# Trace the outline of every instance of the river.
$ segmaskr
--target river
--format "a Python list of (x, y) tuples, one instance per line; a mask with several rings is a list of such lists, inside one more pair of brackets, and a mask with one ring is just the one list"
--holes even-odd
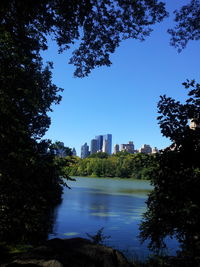
[[(141, 260), (145, 259), (150, 253), (147, 247), (147, 243), (141, 244), (138, 238), (139, 230), (138, 228), (143, 214), (146, 210), (146, 206), (145, 202), (149, 192), (153, 189), (148, 181), (140, 180), (105, 178), (92, 178), (78, 177), (75, 182), (69, 180), (68, 184), (71, 188), (71, 190), (65, 188), (62, 203), (56, 208), (55, 221), (52, 232), (49, 236), (49, 239), (57, 237), (61, 238), (78, 237), (88, 238), (87, 234), (95, 235), (99, 229), (104, 228), (103, 233), (104, 236), (110, 236), (110, 238), (105, 239), (105, 244), (120, 250), (127, 256), (137, 258)], [(168, 253), (170, 254), (174, 254), (177, 247), (176, 241), (171, 240), (167, 242), (169, 246)]]

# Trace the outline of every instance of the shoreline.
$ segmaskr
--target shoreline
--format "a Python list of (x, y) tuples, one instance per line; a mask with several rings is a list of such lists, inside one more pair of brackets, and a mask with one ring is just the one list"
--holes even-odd
[(74, 179), (79, 178), (88, 178), (93, 179), (91, 178), (102, 179), (109, 179), (113, 180), (111, 179), (120, 180), (124, 180), (139, 181), (146, 181), (150, 182), (150, 180), (148, 179), (138, 179), (134, 178), (130, 177), (132, 178), (124, 177), (126, 178), (118, 177), (106, 177), (90, 176), (69, 176)]

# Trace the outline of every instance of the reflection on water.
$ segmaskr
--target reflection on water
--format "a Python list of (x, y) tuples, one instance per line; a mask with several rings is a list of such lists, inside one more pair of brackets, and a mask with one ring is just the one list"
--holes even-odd
[(77, 236), (80, 234), (76, 232), (67, 232), (69, 233), (64, 233), (65, 236), (71, 237), (72, 235), (72, 237)]
[[(55, 208), (50, 208), (44, 203), (34, 197), (30, 198), (24, 202), (16, 203), (13, 201), (1, 211), (5, 215), (0, 217), (0, 237), (1, 241), (23, 242), (31, 244), (37, 244), (44, 241), (48, 238), (60, 237), (61, 238), (67, 238), (80, 236), (88, 238), (87, 234), (94, 235), (104, 226), (104, 236), (112, 236), (106, 241), (106, 245), (119, 249), (125, 252), (136, 253), (141, 259), (146, 257), (149, 253), (146, 244), (141, 245), (137, 237), (139, 233), (138, 228), (142, 215), (145, 211), (146, 207), (145, 202), (149, 193), (152, 188), (148, 181), (135, 181), (128, 179), (90, 178), (77, 178), (76, 182), (69, 181), (71, 190), (65, 188), (62, 203)], [(169, 241), (170, 253), (175, 252), (177, 246), (176, 242)]]
[(139, 233), (138, 230), (138, 225), (141, 219), (141, 215), (145, 210), (145, 203), (148, 193), (152, 188), (148, 181), (135, 181), (128, 179), (84, 178), (77, 178), (77, 182), (71, 182), (72, 190), (65, 190), (62, 203), (57, 210), (57, 217), (53, 232), (50, 234), (49, 238), (59, 237), (64, 238), (67, 236), (77, 236), (77, 232), (81, 236), (87, 238), (87, 233), (94, 235), (100, 228), (104, 227), (104, 234), (108, 236), (112, 237), (106, 241), (106, 244), (124, 251), (127, 250), (132, 252), (133, 248), (142, 259), (149, 253), (146, 244), (141, 245), (137, 237)]
[[(77, 178), (77, 182), (71, 182), (70, 186), (72, 190), (65, 189), (62, 203), (57, 209), (57, 216), (53, 231), (49, 236), (49, 238), (59, 237), (61, 238), (81, 236), (81, 237), (88, 238), (87, 233), (94, 236), (100, 228), (104, 227), (104, 235), (112, 237), (106, 241), (105, 244), (121, 250), (128, 256), (136, 255), (141, 259), (145, 259), (149, 253), (146, 243), (141, 244), (138, 238), (139, 232), (138, 228), (142, 215), (146, 211), (146, 206), (145, 202), (149, 193), (152, 189), (148, 181), (144, 181), (125, 179), (101, 178)], [(174, 239), (167, 242), (169, 249), (167, 253), (174, 254), (177, 248), (177, 243)]]

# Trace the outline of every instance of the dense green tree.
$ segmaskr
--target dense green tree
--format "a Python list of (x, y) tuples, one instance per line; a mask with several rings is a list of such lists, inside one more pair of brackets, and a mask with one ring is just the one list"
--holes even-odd
[[(46, 141), (41, 141), (50, 124), (48, 112), (52, 111), (51, 105), (59, 103), (61, 89), (54, 85), (51, 80), (51, 74), (52, 62), (44, 66), (39, 51), (47, 49), (47, 35), (56, 40), (60, 53), (79, 40), (79, 46), (73, 53), (70, 62), (76, 66), (75, 76), (82, 77), (87, 75), (96, 67), (104, 65), (109, 66), (111, 62), (109, 57), (124, 39), (131, 38), (142, 40), (151, 32), (152, 25), (163, 20), (167, 15), (163, 2), (148, 0), (139, 1), (103, 0), (98, 1), (90, 0), (71, 0), (67, 1), (61, 0), (54, 1), (50, 0), (32, 0), (28, 1), (16, 0), (1, 0), (0, 5), (0, 128), (0, 205), (1, 219), (5, 217), (10, 213), (20, 208), (34, 211), (37, 202), (42, 203), (52, 202), (60, 196), (62, 180), (60, 176), (63, 172), (62, 164), (55, 161), (54, 156), (46, 154), (50, 144)], [(85, 162), (81, 161), (81, 165), (77, 170), (86, 173)], [(6, 226), (6, 221), (2, 222), (1, 234)], [(27, 199), (31, 202), (27, 206)]]
[(46, 49), (47, 45), (46, 40), (46, 36), (50, 34), (56, 40), (61, 52), (66, 49), (77, 40), (81, 40), (79, 47), (74, 52), (70, 62), (76, 66), (75, 76), (82, 77), (90, 73), (91, 69), (97, 66), (110, 65), (109, 54), (114, 52), (119, 45), (120, 41), (129, 38), (133, 38), (143, 40), (151, 31), (150, 26), (163, 20), (167, 15), (164, 3), (157, 1), (148, 1), (150, 0), (136, 1), (103, 0), (97, 1), (91, 0), (77, 1), (79, 0), (61, 1), (62, 0), (55, 1), (47, 0), (41, 1), (37, 0), (25, 2), (21, 0), (11, 0), (7, 1), (3, 0), (0, 5), (1, 28), (5, 35), (12, 38), (15, 46), (21, 47), (21, 49), (26, 51), (30, 49), (30, 45), (26, 47), (26, 42), (32, 40), (32, 47), (37, 50), (39, 44), (40, 49)]
[[(50, 120), (46, 113), (52, 110), (50, 107), (51, 103), (57, 103), (61, 100), (57, 93), (59, 89), (51, 83), (50, 63), (43, 69), (41, 59), (37, 51), (33, 48), (35, 44), (32, 40), (25, 40), (25, 44), (26, 48), (15, 45), (14, 37), (9, 33), (5, 31), (1, 31), (0, 40), (0, 119), (0, 190), (0, 237), (2, 241), (5, 238), (14, 241), (18, 240), (20, 233), (27, 233), (27, 228), (31, 229), (30, 224), (32, 218), (37, 215), (36, 206), (40, 206), (44, 213), (46, 213), (43, 208), (48, 205), (55, 203), (60, 199), (62, 178), (60, 180), (59, 169), (55, 164), (52, 156), (46, 154), (49, 143), (48, 141), (39, 141), (49, 127)], [(32, 227), (33, 233), (37, 229), (36, 225)], [(32, 51), (27, 48), (32, 46)], [(29, 222), (24, 219), (29, 219)]]
[[(56, 40), (60, 51), (67, 49), (77, 40), (81, 40), (79, 47), (75, 50), (70, 62), (76, 65), (75, 76), (82, 77), (89, 74), (91, 70), (97, 66), (110, 65), (109, 55), (114, 52), (120, 41), (129, 38), (133, 38), (143, 40), (151, 31), (150, 26), (157, 22), (162, 21), (167, 15), (164, 3), (157, 1), (121, 1), (117, 0), (97, 1), (88, 0), (82, 1), (51, 1), (47, 0), (43, 1), (36, 0), (32, 1), (12, 0), (7, 1), (3, 0), (0, 4), (0, 77), (1, 85), (0, 90), (1, 138), (0, 142), (1, 146), (1, 155), (2, 161), (0, 165), (2, 176), (7, 170), (8, 174), (14, 162), (17, 162), (16, 158), (20, 159), (31, 158), (31, 154), (40, 153), (37, 141), (44, 135), (50, 124), (50, 119), (47, 114), (51, 109), (52, 104), (59, 103), (60, 99), (58, 92), (62, 90), (58, 88), (51, 82), (51, 72), (52, 64), (49, 62), (45, 68), (42, 64), (42, 60), (40, 56), (40, 51), (47, 49), (47, 36), (49, 35)], [(16, 168), (21, 169), (16, 165), (13, 170)]]
[(124, 151), (120, 151), (115, 154), (116, 157), (121, 157), (125, 156), (129, 154), (129, 151), (128, 153), (125, 149)]
[(108, 158), (109, 156), (107, 153), (103, 152), (96, 152), (98, 153), (94, 153), (89, 156), (89, 158), (103, 158), (101, 159), (105, 158)]
[[(167, 97), (163, 96), (158, 104), (159, 112), (161, 114), (158, 118), (163, 135), (170, 138), (173, 142), (172, 146), (168, 148), (156, 156), (157, 165), (153, 172), (152, 181), (154, 188), (147, 202), (148, 209), (144, 216), (141, 226), (141, 237), (143, 240), (150, 239), (150, 247), (154, 249), (159, 249), (165, 246), (164, 240), (166, 236), (176, 237), (182, 246), (183, 252), (187, 255), (195, 259), (200, 255), (200, 232), (199, 228), (200, 222), (200, 198), (199, 194), (200, 180), (200, 113), (200, 85), (193, 81), (182, 84), (189, 90), (188, 95), (189, 97), (184, 104)], [(188, 125), (191, 121), (194, 123), (192, 128)]]
[(175, 15), (175, 23), (176, 23), (174, 28), (167, 31), (171, 34), (171, 44), (177, 48), (179, 52), (186, 47), (189, 41), (192, 40), (199, 40), (200, 38), (200, 1), (198, 0), (191, 0), (179, 10), (174, 11)]
[(155, 159), (155, 155), (150, 155), (142, 153), (138, 153), (134, 155), (132, 162), (132, 175), (134, 178), (141, 179), (151, 179), (152, 174), (152, 170), (155, 168), (156, 164), (157, 164)]
[(65, 147), (63, 142), (57, 141), (56, 142), (51, 144), (49, 148), (51, 154), (59, 155), (64, 157), (68, 156), (72, 156), (72, 149), (68, 147)]
[[(51, 75), (52, 62), (44, 66), (39, 51), (47, 49), (47, 36), (51, 36), (57, 43), (60, 51), (68, 49), (76, 40), (80, 40), (79, 48), (73, 52), (71, 61), (76, 67), (75, 76), (82, 77), (89, 74), (92, 69), (98, 66), (111, 64), (109, 54), (114, 52), (120, 41), (127, 38), (144, 39), (150, 32), (150, 26), (160, 21), (167, 15), (163, 3), (156, 1), (137, 1), (132, 3), (117, 1), (92, 1), (88, 0), (80, 1), (72, 0), (68, 1), (34, 0), (27, 1), (17, 0), (2, 0), (0, 4), (0, 129), (0, 167), (1, 207), (5, 204), (12, 193), (17, 195), (18, 189), (29, 191), (26, 187), (34, 188), (33, 183), (40, 191), (47, 176), (38, 176), (38, 169), (44, 169), (49, 163), (54, 168), (48, 176), (53, 178), (48, 180), (52, 188), (60, 182), (59, 174), (54, 163), (54, 159), (50, 156), (45, 156), (49, 143), (41, 140), (50, 125), (50, 119), (47, 112), (52, 111), (51, 105), (59, 103), (61, 89), (55, 86), (51, 80)], [(35, 192), (28, 195), (35, 197)]]
[[(94, 155), (94, 157), (89, 157), (85, 159), (81, 159), (73, 164), (69, 167), (69, 174), (72, 175), (83, 176), (111, 177), (131, 178), (142, 179), (149, 179), (151, 175), (151, 171), (155, 164), (155, 157), (152, 155), (148, 155), (139, 153), (135, 154), (125, 153), (120, 153), (117, 155), (113, 155), (105, 158), (99, 157)], [(97, 153), (97, 154), (102, 155)]]

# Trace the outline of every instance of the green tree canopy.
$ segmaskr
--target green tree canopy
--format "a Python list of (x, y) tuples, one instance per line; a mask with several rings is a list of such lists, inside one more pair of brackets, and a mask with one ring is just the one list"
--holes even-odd
[(98, 153), (94, 153), (89, 156), (89, 158), (108, 158), (109, 156), (107, 153), (103, 152), (96, 152)]
[[(57, 42), (59, 51), (64, 51), (77, 42), (77, 46), (69, 62), (76, 67), (74, 75), (78, 77), (87, 76), (95, 67), (111, 65), (110, 56), (119, 45), (121, 41), (130, 38), (142, 40), (150, 34), (152, 25), (163, 20), (168, 15), (163, 2), (155, 0), (130, 1), (112, 0), (67, 0), (42, 0), (32, 0), (28, 1), (16, 0), (1, 0), (0, 5), (0, 129), (0, 216), (1, 221), (18, 208), (28, 210), (32, 206), (33, 212), (37, 201), (42, 205), (52, 200), (52, 194), (58, 200), (61, 192), (60, 186), (62, 170), (54, 160), (54, 156), (45, 154), (50, 144), (48, 141), (41, 141), (50, 124), (48, 112), (52, 111), (52, 104), (58, 104), (61, 99), (60, 94), (62, 90), (52, 83), (52, 63), (48, 63), (44, 66), (40, 54), (41, 50), (47, 49), (47, 37), (49, 36)], [(5, 220), (1, 222), (1, 234), (9, 224)], [(191, 1), (194, 10), (198, 1)], [(186, 19), (191, 17), (191, 11), (186, 14)], [(185, 34), (186, 40), (191, 40), (191, 36)], [(12, 217), (12, 227), (17, 222)], [(107, 169), (105, 163), (103, 167), (105, 174)], [(198, 11), (195, 18), (198, 22)], [(30, 205), (26, 205), (29, 198)], [(11, 226), (6, 233), (10, 233)], [(180, 21), (185, 17), (181, 16)]]
[(89, 157), (75, 162), (70, 165), (68, 169), (69, 171), (69, 175), (82, 176), (112, 177), (130, 178), (143, 179), (150, 179), (151, 171), (155, 163), (155, 159), (154, 155), (142, 154), (143, 153), (131, 154), (127, 152), (125, 153), (119, 153), (115, 155), (114, 154), (109, 156), (105, 153), (98, 153), (94, 154)]
[(189, 41), (192, 40), (199, 40), (200, 38), (200, 1), (198, 0), (191, 0), (190, 2), (183, 6), (182, 6), (180, 10), (176, 10), (174, 11), (175, 15), (175, 26), (173, 29), (169, 29), (168, 31), (171, 35), (171, 44), (177, 48), (179, 52), (186, 47)]
[(51, 144), (49, 148), (51, 153), (54, 154), (60, 154), (65, 157), (68, 156), (72, 156), (72, 149), (68, 147), (65, 147), (63, 142), (57, 141), (55, 143)]
[(15, 47), (18, 47), (22, 53), (28, 51), (33, 54), (39, 49), (47, 49), (47, 43), (46, 36), (50, 35), (57, 41), (60, 51), (67, 49), (77, 40), (80, 40), (79, 48), (74, 51), (70, 62), (76, 66), (75, 76), (82, 77), (89, 74), (91, 70), (97, 66), (107, 65), (111, 64), (109, 57), (110, 53), (113, 53), (119, 45), (120, 41), (129, 38), (143, 40), (151, 31), (150, 26), (163, 20), (167, 15), (164, 3), (157, 1), (151, 1), (147, 0), (139, 1), (99, 0), (100, 1), (90, 0), (79, 1), (73, 0), (65, 1), (57, 0), (59, 1), (43, 0), (45, 1), (34, 0), (30, 1), (14, 0), (7, 1), (3, 0), (0, 5), (0, 13), (1, 29), (7, 36), (11, 37)]
[[(141, 236), (142, 240), (150, 239), (150, 247), (154, 249), (159, 249), (165, 246), (164, 240), (166, 236), (176, 237), (181, 244), (184, 253), (196, 260), (200, 254), (200, 232), (199, 228), (200, 222), (200, 199), (199, 195), (200, 179), (200, 112), (200, 85), (193, 81), (182, 84), (188, 89), (191, 88), (188, 92), (189, 97), (184, 104), (167, 97), (162, 97), (158, 105), (160, 116), (158, 117), (161, 130), (164, 136), (168, 137), (173, 141), (173, 145), (156, 156), (157, 166), (154, 170), (152, 178), (152, 182), (154, 189), (150, 195), (147, 202), (148, 209), (144, 216), (141, 226)], [(192, 119), (194, 123), (194, 127), (188, 126)]]

